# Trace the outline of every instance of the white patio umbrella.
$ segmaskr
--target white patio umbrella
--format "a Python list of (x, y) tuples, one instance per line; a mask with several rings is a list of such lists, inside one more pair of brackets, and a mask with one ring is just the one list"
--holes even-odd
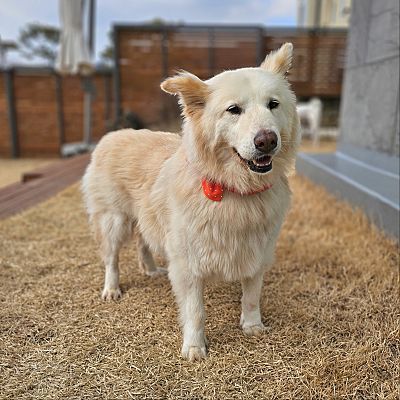
[(84, 0), (59, 0), (60, 10), (61, 30), (60, 49), (56, 63), (56, 68), (60, 73), (69, 74), (76, 74), (89, 75), (93, 70), (88, 43), (84, 40), (83, 29)]
[(89, 3), (89, 19), (88, 40), (84, 35), (84, 8), (86, 4), (85, 0), (63, 0), (59, 0), (59, 10), (61, 26), (60, 47), (56, 62), (56, 69), (62, 74), (78, 74), (86, 78), (84, 84), (84, 125), (83, 142), (66, 145), (63, 146), (62, 155), (69, 155), (90, 149), (91, 145), (91, 115), (92, 85), (89, 77), (94, 71), (94, 66), (91, 59), (91, 48), (93, 41), (93, 26), (94, 0), (87, 0)]

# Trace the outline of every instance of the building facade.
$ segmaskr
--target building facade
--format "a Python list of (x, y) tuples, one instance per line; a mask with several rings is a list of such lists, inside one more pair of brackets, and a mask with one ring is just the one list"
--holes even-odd
[(347, 28), (350, 21), (351, 6), (352, 0), (298, 0), (297, 23), (299, 27), (318, 28)]

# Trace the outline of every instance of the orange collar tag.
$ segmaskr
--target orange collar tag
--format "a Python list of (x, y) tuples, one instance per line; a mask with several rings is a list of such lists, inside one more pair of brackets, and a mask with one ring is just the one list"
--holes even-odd
[(220, 184), (207, 181), (208, 180), (204, 179), (202, 181), (202, 185), (203, 191), (206, 197), (213, 201), (221, 201), (223, 197), (223, 188)]
[[(203, 192), (207, 198), (213, 201), (218, 201), (218, 202), (222, 200), (223, 196), (224, 189), (222, 185), (217, 183), (211, 182), (205, 179), (202, 179), (202, 184)], [(272, 184), (268, 183), (261, 189), (245, 193), (238, 192), (232, 188), (227, 188), (228, 192), (236, 193), (242, 196), (247, 195), (254, 195), (263, 192), (272, 188)]]

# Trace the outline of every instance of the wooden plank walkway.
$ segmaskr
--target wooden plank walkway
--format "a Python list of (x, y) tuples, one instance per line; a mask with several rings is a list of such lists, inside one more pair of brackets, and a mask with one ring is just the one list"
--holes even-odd
[(20, 182), (12, 184), (0, 189), (0, 219), (3, 219), (22, 211), (39, 203), (53, 196), (60, 191), (79, 180), (82, 176), (87, 165), (90, 159), (90, 154), (84, 154), (61, 160), (23, 175)]

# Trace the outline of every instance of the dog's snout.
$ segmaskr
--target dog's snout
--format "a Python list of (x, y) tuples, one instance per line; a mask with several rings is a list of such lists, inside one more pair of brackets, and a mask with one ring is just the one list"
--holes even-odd
[(278, 143), (278, 139), (277, 135), (275, 131), (271, 130), (261, 129), (263, 130), (258, 131), (254, 139), (255, 148), (265, 153), (268, 153), (272, 151), (276, 148)]

